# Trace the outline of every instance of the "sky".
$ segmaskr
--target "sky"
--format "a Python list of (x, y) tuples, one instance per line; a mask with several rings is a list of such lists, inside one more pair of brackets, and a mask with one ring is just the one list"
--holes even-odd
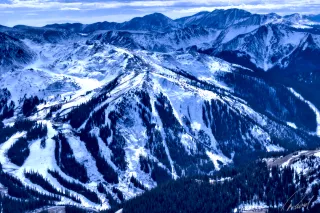
[(73, 23), (78, 22), (86, 24), (103, 21), (116, 22), (123, 22), (129, 20), (134, 17), (142, 16), (156, 12), (162, 13), (173, 19), (194, 14), (201, 11), (212, 11), (216, 9), (222, 9), (237, 8), (246, 10), (255, 13), (267, 13), (274, 12), (283, 15), (295, 13), (310, 14), (320, 14), (320, 0), (0, 0), (0, 25), (11, 26), (22, 24), (33, 26), (43, 26), (47, 24), (58, 23)]

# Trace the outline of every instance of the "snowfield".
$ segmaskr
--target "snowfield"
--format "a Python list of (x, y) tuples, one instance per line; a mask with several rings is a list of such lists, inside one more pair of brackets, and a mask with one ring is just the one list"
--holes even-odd
[[(291, 62), (285, 61), (311, 37), (319, 46), (320, 37), (308, 31), (313, 24), (302, 17), (286, 18), (270, 14), (261, 17), (251, 16), (238, 19), (230, 18), (230, 23), (205, 22), (208, 26), (192, 26), (207, 16), (203, 14), (178, 21), (183, 27), (172, 21), (168, 22), (172, 30), (153, 28), (150, 32), (144, 27), (154, 27), (144, 23), (139, 30), (99, 30), (92, 32), (65, 32), (62, 37), (51, 35), (46, 36), (13, 29), (8, 33), (21, 36), (21, 40), (14, 41), (1, 34), (4, 44), (23, 50), (22, 58), (11, 55), (0, 56), (1, 64), (4, 60), (10, 67), (0, 72), (0, 89), (7, 88), (10, 93), (7, 97), (0, 97), (0, 118), (6, 128), (13, 127), (17, 120), (26, 119), (47, 127), (47, 133), (41, 138), (28, 141), (29, 154), (20, 167), (10, 161), (7, 153), (20, 138), (27, 137), (29, 130), (15, 132), (0, 143), (0, 161), (4, 171), (20, 179), (24, 185), (29, 186), (42, 193), (49, 194), (45, 189), (26, 178), (24, 172), (37, 172), (60, 192), (67, 190), (74, 196), (80, 199), (81, 205), (63, 195), (58, 205), (80, 205), (88, 208), (109, 209), (113, 201), (127, 200), (155, 187), (161, 182), (190, 175), (211, 174), (225, 166), (233, 164), (236, 159), (252, 152), (279, 152), (306, 147), (320, 137), (320, 112), (316, 105), (305, 99), (293, 88), (284, 88), (285, 92), (258, 76), (254, 66), (267, 72), (274, 67), (287, 68)], [(74, 159), (73, 163), (85, 169), (88, 181), (81, 181), (67, 172), (59, 164), (61, 147), (57, 148), (55, 138), (62, 134), (72, 153), (67, 158)], [(269, 165), (289, 166), (305, 174), (311, 170), (305, 160), (299, 160), (303, 155), (316, 157), (312, 162), (318, 166), (320, 151), (302, 151), (294, 155), (268, 161)], [(84, 187), (98, 197), (99, 202), (95, 203), (83, 194), (65, 187), (48, 170), (56, 171), (64, 179)], [(23, 114), (24, 102), (36, 96), (41, 100), (27, 117)], [(236, 208), (233, 212), (252, 211), (267, 207), (264, 203), (248, 203)], [(314, 116), (317, 126), (315, 131), (309, 129), (302, 110)], [(217, 57), (226, 53), (227, 57), (244, 56), (245, 63), (241, 65)], [(2, 106), (14, 102), (14, 116), (1, 119), (5, 111)], [(116, 182), (105, 177), (104, 171), (114, 172)], [(296, 107), (296, 103), (303, 105), (301, 109)], [(262, 91), (258, 98), (255, 91)], [(40, 146), (45, 140), (45, 147)], [(101, 193), (101, 186), (106, 191)], [(105, 167), (101, 169), (101, 161)]]

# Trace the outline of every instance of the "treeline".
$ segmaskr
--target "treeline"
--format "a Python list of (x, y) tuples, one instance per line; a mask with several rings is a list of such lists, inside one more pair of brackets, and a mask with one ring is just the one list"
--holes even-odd
[(43, 100), (38, 100), (40, 99), (36, 96), (32, 96), (28, 98), (25, 97), (22, 107), (22, 111), (23, 115), (27, 117), (31, 115), (36, 112), (36, 106), (43, 102)]
[(51, 174), (60, 184), (66, 188), (75, 192), (82, 195), (92, 202), (99, 204), (101, 204), (101, 200), (98, 197), (96, 193), (88, 189), (82, 185), (73, 181), (71, 182), (62, 177), (58, 172), (54, 171), (48, 170), (49, 174)]
[(64, 121), (69, 121), (71, 126), (74, 128), (79, 128), (85, 121), (85, 120), (89, 118), (90, 114), (95, 108), (96, 107), (104, 101), (108, 99), (109, 95), (107, 94), (118, 85), (118, 80), (120, 76), (119, 76), (113, 80), (106, 85), (102, 90), (100, 95), (94, 97), (89, 101), (85, 103), (81, 104), (73, 109), (68, 115)]
[(203, 163), (209, 161), (205, 151), (206, 147), (210, 146), (210, 141), (209, 136), (204, 133), (200, 131), (199, 137), (199, 143), (198, 140), (196, 144), (197, 148), (196, 151), (189, 150), (191, 154), (188, 153), (184, 147), (181, 142), (181, 134), (185, 133), (185, 129), (181, 125), (175, 116), (173, 110), (170, 100), (163, 94), (161, 93), (157, 96), (157, 100), (155, 103), (155, 107), (161, 120), (163, 127), (163, 131), (165, 135), (165, 139), (167, 147), (168, 147), (171, 159), (175, 162), (175, 170), (180, 177), (183, 174), (187, 176), (192, 175), (198, 173), (199, 170), (209, 172), (215, 170), (214, 166), (212, 162), (208, 163)]
[(62, 133), (57, 134), (59, 135), (54, 136), (55, 145), (55, 157), (57, 164), (62, 171), (73, 178), (78, 180), (84, 183), (88, 182), (89, 180), (85, 166), (79, 163), (75, 158), (72, 150), (69, 144), (69, 143), (65, 137)]
[(20, 212), (24, 212), (36, 209), (45, 206), (55, 205), (54, 204), (55, 201), (59, 201), (61, 200), (60, 196), (56, 195), (49, 195), (41, 193), (32, 188), (23, 185), (23, 183), (18, 179), (12, 176), (7, 173), (3, 172), (1, 164), (0, 167), (0, 182), (3, 187), (1, 190), (7, 190), (7, 194), (0, 196), (0, 203), (1, 211), (5, 213)]
[[(30, 153), (29, 147), (29, 143), (34, 140), (42, 138), (46, 136), (47, 134), (47, 126), (40, 123), (40, 124), (35, 123), (35, 124), (32, 128), (27, 131), (27, 133), (26, 137), (22, 137), (17, 140), (9, 149), (7, 153), (7, 155), (11, 162), (19, 166), (22, 166), (24, 162), (28, 157)], [(27, 126), (29, 125), (28, 123)]]
[(112, 190), (113, 193), (117, 195), (118, 199), (122, 202), (124, 201), (124, 196), (122, 192), (118, 189), (115, 187), (113, 187)]
[[(111, 112), (108, 116), (111, 122), (110, 128), (108, 125), (105, 125), (105, 119), (106, 117), (105, 110), (108, 106), (107, 104), (94, 111), (99, 105), (109, 98), (108, 92), (117, 85), (117, 79), (115, 79), (102, 89), (102, 93), (98, 96), (94, 97), (89, 101), (78, 106), (73, 109), (64, 120), (65, 122), (69, 122), (72, 127), (77, 129), (86, 122), (84, 127), (79, 135), (81, 140), (85, 143), (86, 147), (93, 157), (95, 159), (98, 170), (103, 176), (106, 181), (110, 183), (118, 183), (118, 176), (116, 171), (109, 165), (100, 152), (98, 142), (95, 136), (91, 136), (90, 132), (94, 127), (98, 127), (100, 130), (100, 135), (105, 144), (109, 147), (112, 152), (111, 160), (119, 169), (123, 170), (127, 167), (127, 163), (125, 159), (125, 151), (123, 150), (125, 143), (125, 139), (119, 133), (116, 129), (118, 119), (122, 117), (123, 111), (125, 111), (125, 107), (120, 104), (117, 107), (117, 111)], [(107, 140), (113, 133), (113, 140), (108, 144)]]
[(14, 125), (13, 126), (9, 126), (5, 127), (4, 126), (0, 127), (0, 144), (4, 143), (5, 142), (12, 136), (16, 133), (20, 131), (27, 131), (31, 129), (36, 123), (36, 122), (28, 120), (29, 119), (20, 119), (16, 120)]
[(118, 174), (116, 172), (107, 162), (100, 151), (98, 142), (97, 138), (84, 130), (80, 134), (80, 140), (84, 142), (87, 149), (95, 160), (98, 171), (102, 174), (104, 179), (109, 183), (117, 183), (119, 182), (118, 178)]
[(109, 145), (110, 150), (112, 151), (112, 155), (111, 158), (112, 162), (122, 170), (124, 171), (127, 167), (127, 163), (125, 159), (125, 153), (124, 148), (125, 144), (125, 140), (117, 128), (117, 123), (122, 117), (128, 109), (127, 110), (124, 101), (125, 103), (125, 100), (118, 105), (117, 106), (117, 111), (113, 111), (109, 113), (108, 118), (109, 118), (111, 123), (110, 125), (113, 135), (111, 143)]
[(108, 98), (108, 95), (104, 93), (96, 97), (94, 97), (89, 101), (85, 103), (81, 104), (73, 109), (68, 115), (64, 121), (69, 121), (71, 126), (76, 129), (78, 128), (89, 118), (90, 114), (97, 106)]
[(16, 198), (25, 199), (41, 199), (49, 201), (60, 201), (60, 196), (54, 195), (46, 195), (39, 192), (29, 187), (23, 185), (21, 181), (18, 179), (6, 173), (1, 170), (0, 175), (0, 183), (5, 187), (8, 189), (8, 195)]
[[(294, 206), (300, 202), (306, 202), (311, 201), (310, 210), (313, 203), (317, 198), (319, 190), (319, 185), (313, 184), (311, 192), (306, 190), (306, 186), (310, 185), (310, 180), (301, 174), (297, 174), (293, 169), (289, 168), (280, 169), (276, 167), (269, 169), (265, 162), (258, 161), (241, 168), (224, 168), (213, 176), (204, 176), (181, 178), (175, 181), (166, 182), (151, 190), (146, 192), (142, 195), (125, 202), (109, 212), (113, 212), (119, 208), (123, 208), (123, 213), (130, 212), (130, 213), (143, 212), (156, 213), (164, 212), (168, 213), (172, 212), (208, 212), (223, 213), (232, 212), (241, 204), (250, 204), (263, 202), (270, 206), (270, 212), (281, 212), (283, 203), (286, 210), (290, 204)], [(315, 209), (319, 209), (319, 205), (315, 205), (309, 212), (316, 212)], [(221, 177), (229, 177), (229, 180), (218, 181)], [(217, 180), (211, 184), (208, 179)], [(299, 208), (297, 212), (303, 212)], [(320, 169), (316, 171), (320, 174)]]
[(28, 140), (27, 139), (22, 137), (23, 138), (19, 138), (10, 148), (7, 153), (7, 157), (9, 158), (11, 162), (19, 166), (22, 166), (25, 160), (26, 160), (30, 153)]
[[(125, 170), (127, 164), (125, 160), (125, 152), (123, 149), (125, 142), (124, 138), (119, 133), (116, 129), (117, 123), (126, 109), (122, 103), (117, 106), (117, 111), (112, 111), (108, 116), (111, 122), (110, 128), (108, 125), (105, 125), (105, 110), (108, 106), (107, 104), (99, 109), (93, 112), (93, 110), (109, 97), (107, 92), (117, 84), (116, 79), (103, 89), (103, 93), (98, 96), (91, 99), (91, 100), (76, 107), (70, 112), (65, 120), (70, 122), (70, 125), (74, 128), (79, 128), (86, 120), (87, 122), (84, 129), (86, 135), (94, 127), (100, 127), (100, 135), (102, 139), (112, 152), (111, 160), (116, 166), (122, 170)], [(99, 162), (103, 163), (104, 160), (99, 155), (94, 154), (96, 157), (98, 169), (100, 164)], [(109, 145), (107, 142), (107, 138), (111, 136), (113, 132), (113, 139)], [(107, 180), (108, 182), (112, 181), (116, 181), (115, 178), (110, 178), (113, 180)], [(88, 150), (91, 150), (95, 152), (95, 150), (89, 148)], [(103, 174), (105, 172), (99, 171)]]
[(10, 91), (6, 88), (2, 89), (0, 89), (0, 122), (4, 119), (10, 118), (14, 115), (14, 111), (15, 105), (13, 101), (12, 100), (9, 102), (11, 95)]
[(49, 206), (54, 205), (54, 203), (50, 201), (43, 199), (17, 199), (6, 196), (0, 196), (0, 206), (3, 213), (23, 213), (25, 212), (34, 210), (45, 206)]
[(55, 111), (56, 112), (62, 108), (62, 104), (56, 104), (58, 105), (51, 106), (49, 112), (46, 116), (47, 119), (52, 117), (52, 115)]
[(99, 183), (97, 186), (97, 190), (101, 193), (105, 195), (108, 200), (108, 204), (112, 207), (116, 207), (119, 204), (117, 200), (115, 200), (111, 194), (107, 191), (102, 183)]
[(135, 187), (145, 191), (148, 190), (142, 183), (138, 181), (135, 177), (131, 176), (130, 181)]
[(33, 183), (38, 185), (40, 186), (47, 191), (53, 194), (54, 194), (66, 197), (78, 203), (82, 203), (81, 202), (79, 198), (72, 195), (71, 195), (70, 191), (67, 190), (63, 191), (59, 191), (53, 186), (49, 183), (49, 181), (39, 174), (31, 171), (32, 172), (25, 172), (24, 175), (27, 178)]
[(27, 131), (26, 139), (29, 141), (39, 139), (47, 136), (47, 126), (44, 124), (40, 123), (36, 123), (29, 131)]
[[(73, 206), (65, 206), (65, 212), (68, 213), (88, 213), (89, 211), (79, 207)], [(45, 211), (44, 213), (46, 213)]]
[(276, 120), (290, 121), (305, 129), (309, 131), (314, 131), (316, 127), (316, 119), (313, 112), (307, 104), (294, 96), (288, 89), (281, 84), (274, 84), (274, 82), (268, 81), (256, 76), (248, 76), (250, 75), (235, 72), (231, 73), (227, 73), (223, 72), (216, 76), (221, 81), (234, 88), (235, 95), (239, 97), (248, 102), (253, 109), (266, 115), (271, 117)]
[[(168, 168), (172, 167), (171, 166), (163, 144), (163, 139), (160, 132), (156, 127), (156, 124), (152, 122), (152, 109), (149, 94), (143, 91), (138, 91), (135, 93), (140, 99), (140, 103), (138, 104), (140, 117), (141, 117), (143, 124), (146, 128), (146, 132), (148, 139), (146, 146), (147, 150), (148, 148), (152, 154), (153, 155), (163, 164)], [(140, 170), (147, 172), (145, 173), (149, 173), (149, 167), (147, 163), (140, 158), (140, 164), (144, 166)]]
[(165, 169), (159, 166), (158, 163), (153, 161), (148, 158), (141, 156), (139, 158), (140, 168), (142, 171), (148, 174), (151, 173), (151, 178), (159, 184), (172, 180), (172, 177), (170, 173)]

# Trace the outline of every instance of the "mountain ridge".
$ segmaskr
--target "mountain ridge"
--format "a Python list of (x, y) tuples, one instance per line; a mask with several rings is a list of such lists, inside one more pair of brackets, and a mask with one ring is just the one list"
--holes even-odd
[[(263, 14), (257, 14), (251, 13), (241, 9), (228, 9), (226, 10), (214, 10), (210, 12), (208, 11), (203, 11), (187, 17), (182, 17), (174, 20), (160, 13), (155, 13), (146, 15), (142, 17), (137, 17), (127, 21), (121, 23), (117, 22), (110, 22), (106, 21), (89, 24), (73, 23), (55, 24), (51, 24), (43, 26), (43, 28), (54, 28), (56, 27), (65, 29), (67, 26), (73, 29), (78, 32), (91, 32), (99, 29), (98, 27), (93, 26), (100, 26), (100, 29), (100, 30), (130, 30), (130, 25), (134, 22), (157, 18), (161, 17), (160, 20), (163, 21), (172, 21), (179, 24), (183, 27), (193, 25), (200, 25), (206, 27), (217, 27), (217, 24), (206, 24), (202, 23), (214, 19), (218, 22), (217, 18), (221, 17), (220, 21), (226, 19), (230, 25), (236, 21), (240, 21), (243, 17), (245, 22), (245, 18), (255, 17), (260, 18), (273, 17), (282, 18), (290, 20), (293, 18), (293, 20), (298, 21), (302, 19), (313, 20), (317, 22), (317, 15), (305, 15), (293, 14), (284, 16), (280, 16), (275, 13)], [(234, 21), (233, 22), (230, 23), (230, 20), (227, 20), (228, 16), (233, 16)], [(155, 30), (162, 30), (165, 28), (155, 28)], [(153, 30), (148, 28), (144, 28), (144, 30)], [(224, 28), (227, 26), (223, 25), (222, 27)], [(131, 28), (136, 30), (138, 28)]]
[[(36, 191), (57, 196), (55, 203), (77, 205), (98, 209), (107, 209), (116, 204), (132, 198), (166, 181), (186, 176), (203, 175), (213, 175), (223, 167), (234, 166), (240, 161), (249, 162), (264, 154), (293, 152), (302, 149), (314, 149), (320, 146), (319, 130), (320, 100), (315, 92), (319, 87), (320, 77), (317, 57), (320, 53), (320, 32), (314, 24), (302, 16), (280, 17), (275, 14), (259, 15), (236, 9), (200, 13), (184, 19), (173, 20), (159, 13), (149, 15), (121, 23), (100, 22), (91, 25), (73, 24), (50, 25), (37, 28), (22, 26), (11, 28), (0, 28), (0, 50), (10, 50), (8, 54), (3, 54), (1, 60), (8, 65), (0, 72), (0, 162), (3, 166), (0, 175), (0, 184), (6, 184), (7, 173), (17, 179), (17, 186), (8, 185), (11, 190), (6, 195), (14, 200), (17, 195), (12, 190), (24, 186), (32, 187)], [(36, 197), (41, 195), (31, 194), (25, 197)], [(15, 55), (20, 49), (24, 50), (21, 54)]]

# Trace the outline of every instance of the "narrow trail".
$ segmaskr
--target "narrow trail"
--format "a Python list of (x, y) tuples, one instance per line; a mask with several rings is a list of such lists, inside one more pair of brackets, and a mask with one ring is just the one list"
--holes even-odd
[(290, 166), (295, 160), (300, 158), (303, 155), (307, 157), (314, 155), (316, 153), (320, 152), (320, 150), (307, 150), (309, 151), (296, 152), (292, 153), (280, 158), (278, 158), (274, 160), (267, 161), (267, 164), (270, 168), (274, 166), (280, 166), (284, 164), (286, 165), (284, 166)]

